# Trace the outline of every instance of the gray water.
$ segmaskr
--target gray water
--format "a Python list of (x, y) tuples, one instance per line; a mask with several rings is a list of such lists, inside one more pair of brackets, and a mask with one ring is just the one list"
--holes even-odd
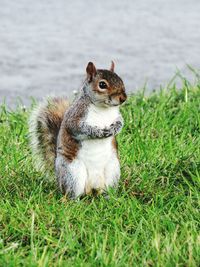
[(150, 90), (166, 84), (178, 69), (190, 77), (185, 64), (189, 64), (198, 69), (200, 68), (200, 0), (112, 0), (108, 1), (80, 0), (69, 1), (65, 0), (0, 0), (0, 103), (5, 96), (7, 103), (12, 107), (16, 102), (16, 98), (20, 96), (25, 104), (30, 104), (30, 95), (39, 99), (48, 94), (72, 94), (73, 90), (79, 89), (84, 78), (87, 61), (93, 61), (98, 68), (108, 68), (112, 59), (116, 64), (116, 72), (122, 77), (129, 92), (133, 92), (142, 87), (147, 81), (147, 88)]

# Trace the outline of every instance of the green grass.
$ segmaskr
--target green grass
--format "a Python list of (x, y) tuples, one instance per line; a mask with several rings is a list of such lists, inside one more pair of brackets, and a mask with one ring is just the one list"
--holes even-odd
[(181, 90), (176, 90), (175, 85), (170, 89), (151, 94), (147, 97), (139, 93), (129, 99), (122, 109), (125, 120), (125, 125), (118, 138), (122, 172), (119, 190), (109, 192), (110, 199), (86, 197), (79, 201), (70, 201), (62, 197), (54, 182), (49, 182), (42, 173), (37, 173), (34, 169), (27, 136), (27, 119), (30, 112), (19, 110), (11, 112), (2, 105), (0, 115), (0, 261), (0, 266), (170, 266), (199, 266), (200, 260), (200, 215), (199, 210), (200, 164), (200, 85), (190, 86), (186, 81)]

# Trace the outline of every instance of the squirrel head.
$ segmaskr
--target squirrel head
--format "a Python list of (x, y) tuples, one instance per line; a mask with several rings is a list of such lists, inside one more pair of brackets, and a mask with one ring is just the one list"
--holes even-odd
[(114, 71), (114, 63), (112, 60), (110, 70), (100, 69), (96, 69), (95, 65), (91, 62), (89, 62), (86, 68), (87, 78), (85, 82), (85, 88), (91, 99), (94, 104), (100, 106), (104, 107), (117, 106), (122, 104), (127, 98), (127, 96), (125, 92), (125, 88), (124, 84), (122, 80)]

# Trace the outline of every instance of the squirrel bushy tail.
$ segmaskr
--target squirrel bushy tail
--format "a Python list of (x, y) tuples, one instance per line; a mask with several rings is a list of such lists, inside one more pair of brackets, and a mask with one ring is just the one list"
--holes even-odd
[(35, 109), (32, 113), (29, 123), (30, 140), (33, 153), (35, 157), (34, 159), (36, 167), (39, 170), (47, 171), (51, 173), (54, 169), (54, 165), (56, 154), (56, 146), (58, 133), (64, 116), (65, 111), (69, 108), (69, 101), (65, 98), (61, 98), (55, 97), (53, 98), (49, 98), (38, 106)]

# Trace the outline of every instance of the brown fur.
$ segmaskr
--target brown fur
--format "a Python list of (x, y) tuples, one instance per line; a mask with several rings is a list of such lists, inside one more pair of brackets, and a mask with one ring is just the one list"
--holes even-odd
[(79, 99), (79, 104), (75, 101), (65, 115), (61, 126), (59, 143), (58, 152), (62, 154), (65, 158), (66, 160), (70, 162), (74, 159), (75, 159), (79, 149), (80, 145), (80, 143), (75, 139), (72, 136), (71, 130), (75, 131), (77, 127), (79, 124), (79, 122), (85, 114), (85, 113), (87, 109), (87, 96), (84, 96), (84, 99)]
[(86, 69), (87, 74), (87, 78), (89, 82), (91, 82), (94, 75), (96, 75), (96, 69), (93, 63), (91, 62), (89, 62)]
[(58, 147), (58, 151), (57, 152), (63, 155), (68, 162), (72, 162), (76, 157), (79, 149), (79, 142), (73, 138), (69, 132), (65, 129), (61, 129), (61, 134), (60, 143)]
[[(97, 70), (97, 73), (95, 78), (93, 82), (93, 90), (99, 94), (101, 95), (105, 95), (105, 94), (112, 98), (114, 98), (121, 103), (125, 101), (127, 97), (125, 92), (125, 88), (123, 82), (119, 76), (115, 73), (107, 70)], [(106, 91), (100, 91), (98, 85), (100, 80), (103, 80), (107, 85), (108, 86)]]
[(118, 145), (117, 141), (115, 137), (113, 137), (112, 142), (113, 150), (114, 148), (116, 155), (117, 153), (118, 160), (119, 158), (118, 149)]
[(61, 98), (53, 98), (48, 100), (48, 104), (44, 107), (43, 108), (42, 106), (37, 119), (37, 130), (38, 146), (40, 149), (44, 161), (48, 167), (53, 166), (54, 166), (54, 162), (56, 154), (56, 150), (57, 138), (58, 134), (64, 115), (65, 111), (69, 108), (69, 103), (67, 99)]
[(112, 145), (115, 151), (116, 150), (117, 152), (118, 146), (118, 145), (115, 137), (113, 137), (112, 141)]
[(109, 86), (108, 90), (112, 91), (112, 92), (116, 91), (117, 92), (125, 91), (124, 85), (123, 82), (119, 76), (115, 73), (108, 70), (104, 70), (98, 69), (97, 71), (97, 75), (99, 79), (103, 79), (109, 82)]
[(112, 72), (114, 72), (115, 65), (113, 61), (111, 61), (111, 65), (110, 70)]

